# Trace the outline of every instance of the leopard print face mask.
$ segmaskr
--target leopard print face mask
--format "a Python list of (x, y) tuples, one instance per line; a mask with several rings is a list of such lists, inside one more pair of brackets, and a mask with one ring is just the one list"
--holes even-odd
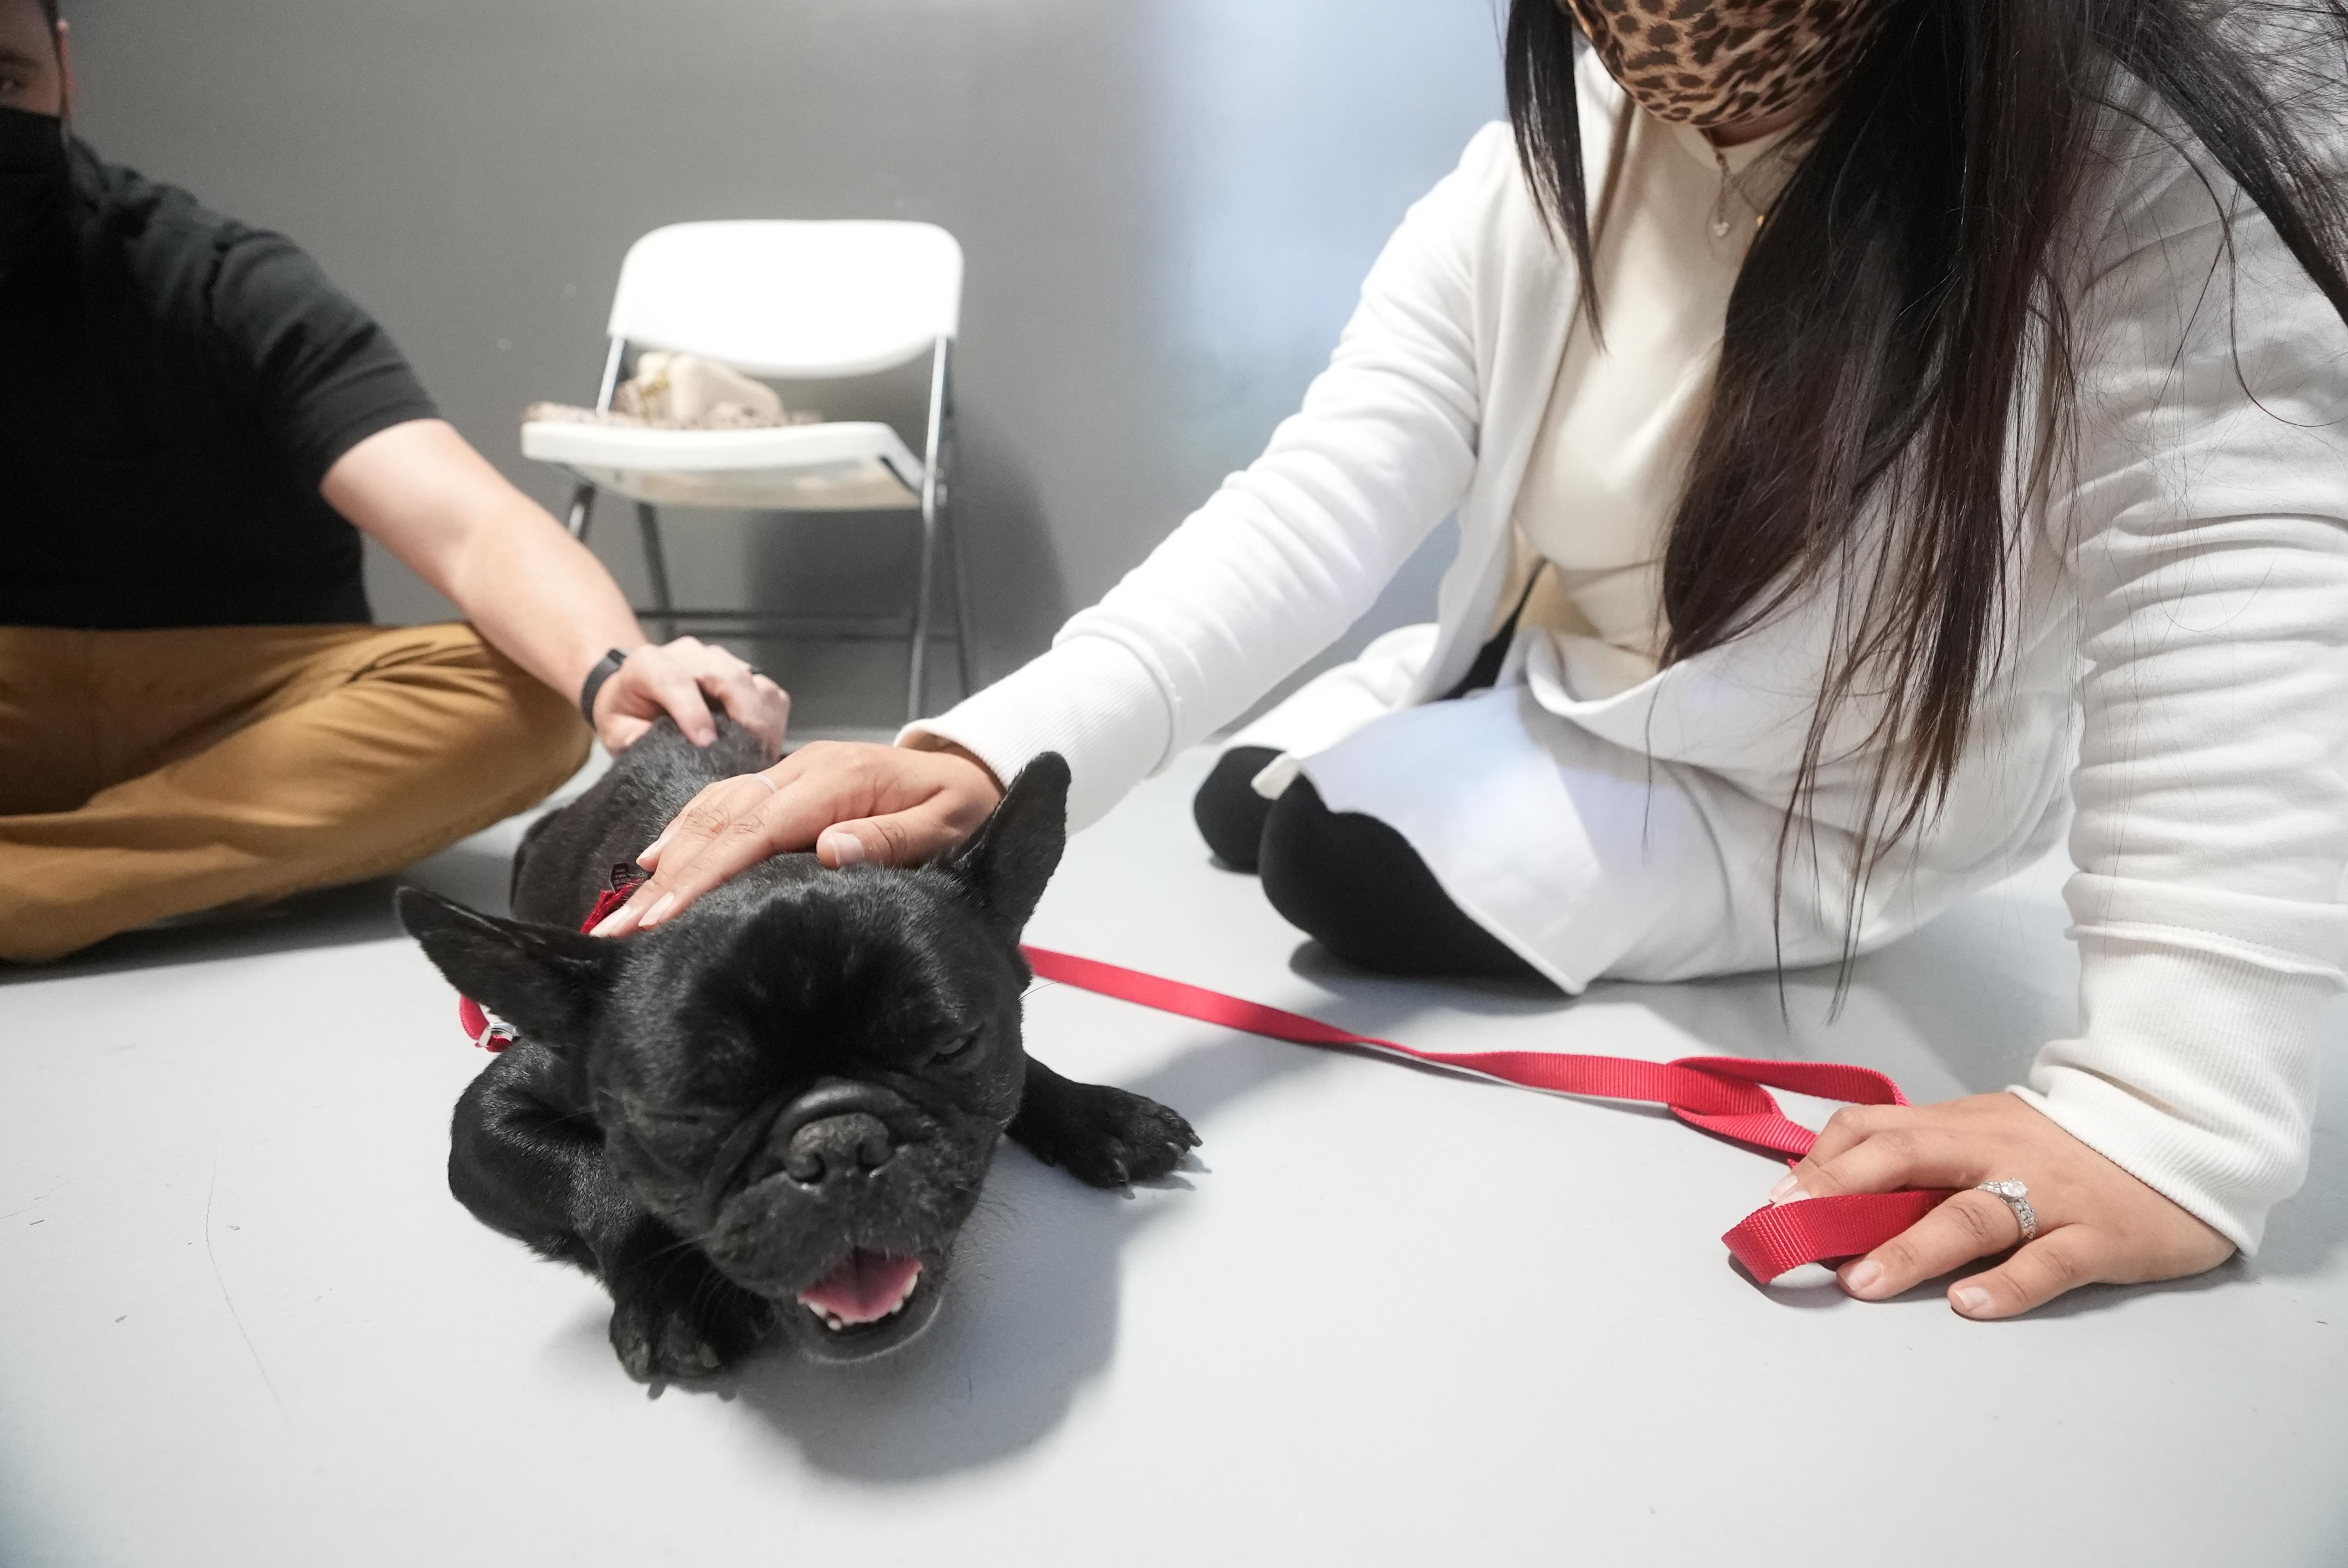
[(1592, 44), (1606, 69), (1639, 104), (1659, 119), (1705, 128), (1764, 119), (1801, 107), (1839, 85), (1872, 36), (1878, 0), (1560, 0)]

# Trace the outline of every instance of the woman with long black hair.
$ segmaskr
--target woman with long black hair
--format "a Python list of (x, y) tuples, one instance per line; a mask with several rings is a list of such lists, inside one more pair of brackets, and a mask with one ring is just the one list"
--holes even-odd
[(2302, 1179), (2314, 1094), (2314, 1025), (2348, 956), (2348, 794), (2333, 752), (2348, 729), (2348, 229), (2336, 92), (2348, 76), (2348, 7), (2148, 0), (1514, 0), (1506, 39), (1512, 126), (1483, 133), (1390, 242), (1329, 368), (1266, 451), (1032, 665), (886, 747), (818, 747), (707, 793), (646, 855), (655, 876), (609, 931), (657, 924), (759, 856), (816, 845), (828, 864), (922, 859), (968, 833), (1029, 756), (1057, 749), (1074, 766), (1078, 825), (1246, 707), (1350, 624), (1442, 517), (1457, 510), (1462, 540), (1433, 625), (1391, 634), (1236, 737), (1197, 803), (1201, 829), (1292, 921), (1344, 958), (1395, 971), (1658, 980), (1849, 958), (2040, 857), (2069, 825), (2084, 1009), (2079, 1036), (2046, 1046), (2025, 1088), (1935, 1106), (1843, 1112), (1777, 1197), (1946, 1185), (1970, 1189), (1840, 1276), (1854, 1296), (1880, 1299), (2019, 1244), (2012, 1258), (1951, 1288), (1968, 1317), (2011, 1317), (2081, 1283), (2179, 1277), (2256, 1246), (2268, 1212)]

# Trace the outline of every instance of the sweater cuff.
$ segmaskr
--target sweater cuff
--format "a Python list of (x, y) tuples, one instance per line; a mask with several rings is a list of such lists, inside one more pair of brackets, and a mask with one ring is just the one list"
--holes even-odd
[(966, 699), (942, 715), (906, 726), (897, 743), (919, 747), (948, 741), (979, 756), (1006, 787), (1026, 764), (1045, 752), (1059, 752), (1072, 769), (1067, 825), (1072, 833), (1098, 820), (1136, 784), (1165, 764), (1172, 740), (1172, 717), (1165, 693), (1138, 654), (1113, 638), (1070, 636), (1010, 676)]
[(2082, 933), (2081, 1038), (2053, 1042), (2041, 1054), (2027, 1087), (2013, 1091), (2071, 1133), (2231, 1239), (2247, 1255), (2256, 1254), (2270, 1208), (2297, 1189), (2306, 1175), (2316, 1090), (2315, 1032), (2335, 988), (2324, 975), (2278, 968), (2233, 952), (2200, 950), (2133, 938)]

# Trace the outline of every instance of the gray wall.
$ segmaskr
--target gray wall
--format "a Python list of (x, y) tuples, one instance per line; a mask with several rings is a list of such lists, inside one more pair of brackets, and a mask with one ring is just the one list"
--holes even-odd
[[(908, 217), (943, 223), (964, 242), (970, 272), (959, 379), (964, 433), (960, 511), (971, 534), (982, 679), (1038, 651), (1066, 610), (1099, 594), (1259, 446), (1328, 354), (1371, 258), (1401, 213), (1500, 108), (1494, 0), (67, 0), (83, 71), (82, 128), (107, 155), (191, 188), (217, 208), (292, 233), (392, 329), (458, 427), (533, 495), (556, 507), (563, 487), (517, 456), (518, 410), (532, 398), (591, 396), (612, 279), (631, 239), (662, 222), (714, 216)], [(669, 533), (681, 598), (885, 611), (897, 603), (910, 533), (901, 525), (825, 518), (778, 528), (714, 515), (679, 518)], [(753, 651), (795, 691), (803, 725), (879, 723), (894, 718), (901, 652), (802, 646)], [(393, 561), (376, 559), (370, 576), (382, 618), (430, 619), (448, 608)], [(1354, 636), (1429, 613), (1439, 539)], [(610, 507), (594, 543), (631, 592), (644, 586), (633, 528)]]

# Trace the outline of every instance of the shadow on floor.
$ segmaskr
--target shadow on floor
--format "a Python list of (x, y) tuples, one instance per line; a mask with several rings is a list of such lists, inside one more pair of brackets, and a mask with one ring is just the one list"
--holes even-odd
[(108, 974), (182, 964), (224, 960), (382, 940), (400, 935), (391, 907), (396, 880), (383, 878), (291, 897), (255, 909), (215, 912), (122, 934), (52, 964), (0, 967), (0, 986)]
[(539, 813), (498, 825), (393, 876), (300, 894), (256, 907), (211, 911), (121, 934), (52, 964), (23, 966), (0, 964), (0, 985), (108, 974), (180, 964), (219, 961), (399, 938), (403, 934), (392, 909), (395, 892), (402, 886), (419, 886), (493, 914), (506, 914), (512, 855), (522, 832)]
[(1398, 978), (1365, 969), (1339, 958), (1315, 940), (1301, 941), (1290, 956), (1290, 971), (1332, 992), (1334, 1000), (1326, 1021), (1364, 1033), (1396, 1025), (1436, 1009), (1488, 1018), (1539, 1017), (1570, 1008), (1573, 1000), (1542, 979)]

